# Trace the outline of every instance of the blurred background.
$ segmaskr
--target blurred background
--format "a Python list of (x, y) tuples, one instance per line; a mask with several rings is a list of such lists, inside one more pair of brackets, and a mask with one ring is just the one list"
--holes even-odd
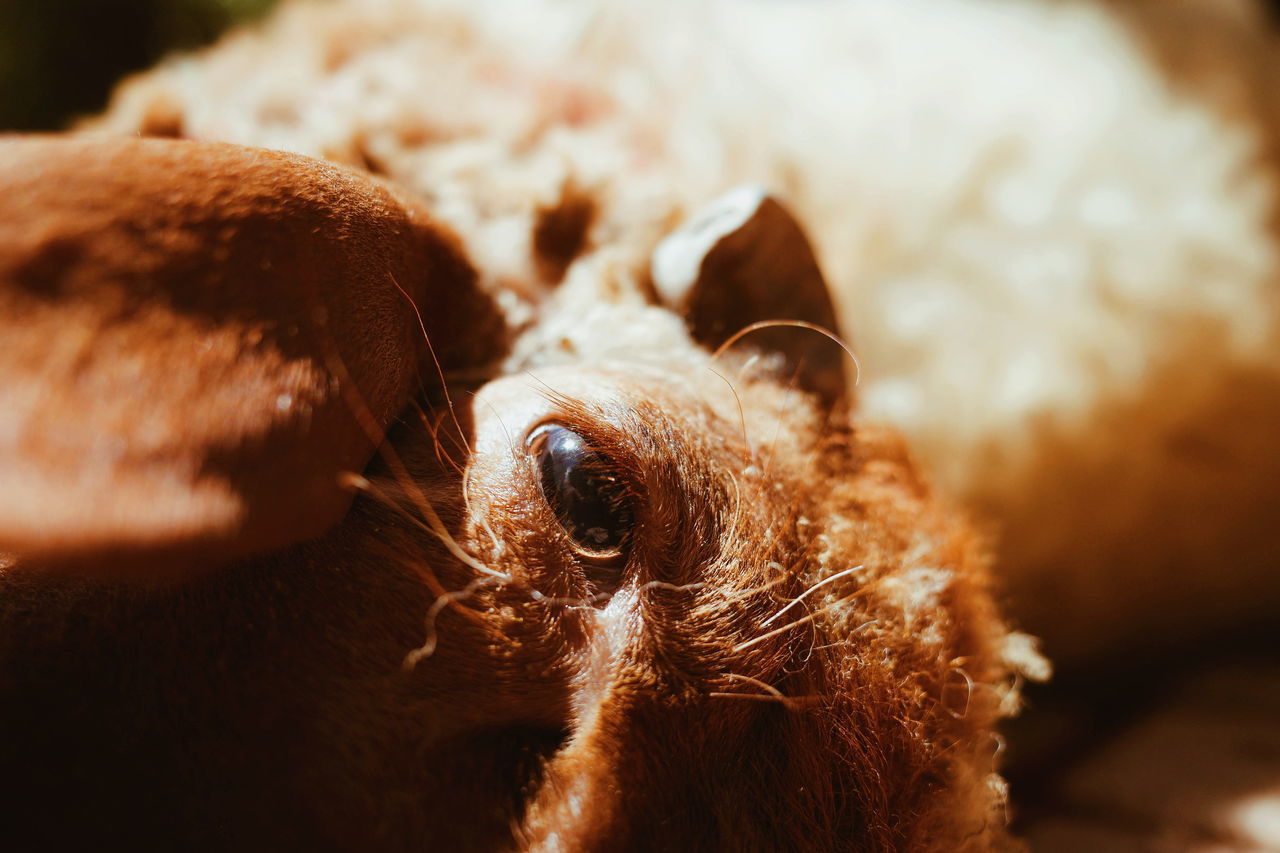
[[(219, 34), (235, 24), (260, 18), (280, 0), (0, 0), (0, 130), (54, 130), (63, 128), (78, 116), (100, 111), (116, 81), (124, 75), (147, 68), (171, 51), (195, 48), (213, 41)], [(1266, 0), (1274, 16), (1280, 16), (1280, 0)]]
[(78, 116), (100, 110), (115, 82), (124, 74), (144, 69), (172, 50), (193, 48), (213, 41), (222, 31), (236, 23), (257, 18), (270, 9), (277, 0), (0, 0), (0, 130), (58, 130)]
[[(1272, 627), (1245, 634), (1232, 647), (1248, 650), (1231, 668), (1180, 653), (1157, 665), (1143, 658), (1130, 669), (1117, 666), (1105, 679), (1092, 671), (1062, 674), (1049, 686), (1030, 690), (1031, 710), (1012, 726), (1009, 771), (1017, 795), (1022, 825), (1039, 850), (1190, 850), (1170, 840), (1163, 826), (1181, 821), (1205, 828), (1205, 850), (1237, 849), (1211, 846), (1213, 822), (1185, 816), (1221, 812), (1220, 800), (1255, 823), (1263, 815), (1272, 838), (1280, 838), (1280, 780), (1274, 776), (1280, 750), (1275, 721), (1280, 718), (1280, 669), (1262, 679), (1251, 657), (1273, 660), (1277, 648)], [(263, 17), (280, 0), (0, 0), (0, 131), (56, 130), (102, 109), (113, 86), (123, 76), (152, 66), (168, 53), (207, 45), (230, 27)], [(1280, 22), (1280, 0), (1267, 0), (1273, 21)]]

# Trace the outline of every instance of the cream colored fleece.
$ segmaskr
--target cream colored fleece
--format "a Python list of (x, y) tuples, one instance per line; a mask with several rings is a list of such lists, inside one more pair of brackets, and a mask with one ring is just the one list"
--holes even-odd
[[(588, 253), (572, 266), (539, 333), (597, 336), (596, 346), (641, 349), (654, 344), (593, 320), (610, 300), (639, 300), (648, 251), (676, 221), (725, 188), (747, 180), (776, 187), (810, 227), (840, 304), (845, 332), (863, 361), (862, 410), (905, 429), (937, 478), (998, 532), (1002, 574), (1021, 625), (1046, 637), (1048, 654), (1070, 662), (1122, 647), (1158, 645), (1275, 611), (1280, 599), (1280, 260), (1274, 227), (1275, 182), (1280, 76), (1248, 3), (1211, 0), (1105, 5), (1044, 0), (826, 0), (595, 5), (567, 0), (340, 0), (290, 5), (259, 29), (236, 34), (201, 55), (177, 58), (125, 85), (94, 131), (172, 133), (294, 150), (372, 169), (424, 195), (464, 235), (474, 259), (520, 323), (551, 290), (530, 249), (537, 213), (569, 194), (589, 194), (598, 205)], [(513, 358), (546, 358), (555, 350), (530, 337)]]

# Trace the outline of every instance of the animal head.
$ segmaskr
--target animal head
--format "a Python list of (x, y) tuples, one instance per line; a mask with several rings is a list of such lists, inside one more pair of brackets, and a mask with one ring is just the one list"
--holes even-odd
[[(18, 817), (17, 837), (272, 848), (296, 844), (401, 849), (990, 849), (1006, 844), (994, 722), (1012, 707), (1015, 646), (992, 608), (982, 544), (932, 493), (897, 437), (854, 416), (847, 355), (831, 338), (833, 310), (803, 231), (778, 202), (755, 190), (736, 191), (668, 235), (644, 264), (575, 266), (567, 282), (522, 319), (420, 203), (360, 175), (301, 157), (219, 144), (82, 138), (5, 141), (1, 180), (8, 203), (0, 218), (0, 400), (0, 550), (16, 556), (0, 573), (0, 716), (7, 732), (5, 797)], [(544, 239), (567, 268), (575, 240)]]

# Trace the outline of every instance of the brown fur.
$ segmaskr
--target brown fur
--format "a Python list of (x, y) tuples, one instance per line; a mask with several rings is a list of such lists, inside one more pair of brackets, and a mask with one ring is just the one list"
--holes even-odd
[(480, 362), (500, 354), (494, 311), (474, 288), (474, 274), (450, 237), (389, 192), (347, 170), (288, 154), (224, 145), (164, 141), (9, 138), (0, 142), (0, 181), (6, 202), (0, 210), (0, 310), (5, 316), (6, 344), (0, 352), (7, 431), (0, 447), (0, 535), (11, 548), (71, 558), (123, 551), (154, 553), (195, 545), (210, 559), (237, 556), (316, 535), (342, 516), (351, 498), (336, 483), (336, 472), (363, 466), (375, 445), (336, 386), (331, 365), (341, 361), (379, 429), (410, 399), (426, 344), (407, 298), (424, 304), (429, 316), (477, 323), (475, 337), (436, 335), (444, 365)]
[[(23, 197), (27, 220), (47, 223), (39, 244), (94, 248), (101, 233), (180, 235), (150, 255), (71, 253), (92, 260), (42, 273), (33, 287), (10, 272), (31, 254), (18, 227), (0, 231), (0, 299), (22, 306), (41, 293), (41, 309), (2, 315), (0, 329), (26, 336), (0, 367), (0, 382), (44, 375), (58, 404), (6, 410), (0, 420), (32, 437), (76, 413), (70, 440), (39, 453), (0, 503), (0, 550), (19, 551), (18, 567), (0, 570), (0, 798), (11, 811), (6, 834), (20, 845), (156, 849), (985, 850), (1007, 846), (993, 727), (1013, 699), (1004, 628), (990, 605), (983, 547), (933, 496), (898, 439), (791, 385), (798, 366), (740, 346), (712, 363), (693, 341), (635, 365), (581, 362), (449, 388), (451, 405), (381, 275), (392, 268), (419, 309), (432, 344), (454, 368), (483, 366), (507, 341), (480, 347), (489, 295), (463, 271), (448, 234), (376, 222), (361, 252), (311, 223), (359, 224), (392, 203), (364, 178), (294, 157), (171, 142), (112, 143), (114, 191), (103, 193), (91, 143), (30, 142), (25, 169), (47, 168), (58, 180)], [(71, 474), (94, 462), (93, 434), (111, 406), (121, 413), (125, 449), (139, 448), (149, 412), (164, 412), (178, 451), (154, 457), (183, 473), (232, 432), (226, 482), (243, 507), (237, 528), (198, 526), (184, 538), (141, 537), (172, 493), (129, 487), (142, 527), (112, 527), (109, 542), (82, 535), (116, 483), (149, 482), (130, 452), (85, 491)], [(548, 419), (575, 429), (611, 461), (637, 512), (623, 572), (609, 583), (584, 564), (544, 498), (523, 437)], [(235, 370), (294, 375), (251, 344), (208, 362), (195, 344), (248, 304), (269, 331), (297, 310), (281, 293), (355, 309), (371, 298), (385, 313), (332, 322), (290, 354), (325, 379), (312, 422), (265, 443), (235, 426), (274, 411), (276, 387), (263, 394)], [(188, 195), (209, 182), (246, 201), (249, 217), (325, 189), (333, 194), (246, 243), (206, 226), (220, 194)], [(255, 271), (278, 250), (290, 261), (240, 289), (191, 290), (190, 277), (136, 274), (122, 290), (105, 271), (179, 270), (178, 258), (207, 257), (215, 270)], [(349, 427), (384, 425), (406, 383), (375, 374), (404, 360), (429, 386), (392, 428), (378, 460), (359, 476), (372, 441)], [(62, 346), (59, 317), (95, 317), (85, 349), (95, 383), (53, 369)], [(195, 299), (194, 326), (123, 323), (126, 349), (103, 348), (124, 318)], [(362, 493), (339, 523), (307, 484), (341, 472)], [(197, 200), (152, 230), (159, 197), (169, 189)], [(33, 531), (25, 496), (66, 506)], [(426, 269), (400, 259), (405, 232), (429, 246)], [(70, 550), (82, 555), (72, 572), (41, 569)], [(162, 569), (163, 585), (132, 579), (142, 564)], [(639, 307), (630, 318), (660, 325), (665, 312)], [(80, 227), (101, 209), (106, 232)], [(25, 445), (6, 443), (2, 459), (20, 459)], [(179, 500), (204, 482), (180, 479)]]

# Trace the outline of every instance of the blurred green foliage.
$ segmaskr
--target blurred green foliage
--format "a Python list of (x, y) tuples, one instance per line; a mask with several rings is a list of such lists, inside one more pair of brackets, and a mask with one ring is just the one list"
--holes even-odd
[(110, 89), (122, 75), (148, 67), (173, 50), (191, 48), (208, 43), (229, 26), (264, 14), (277, 0), (0, 0), (0, 130), (59, 129), (78, 116), (95, 111), (104, 105)]

